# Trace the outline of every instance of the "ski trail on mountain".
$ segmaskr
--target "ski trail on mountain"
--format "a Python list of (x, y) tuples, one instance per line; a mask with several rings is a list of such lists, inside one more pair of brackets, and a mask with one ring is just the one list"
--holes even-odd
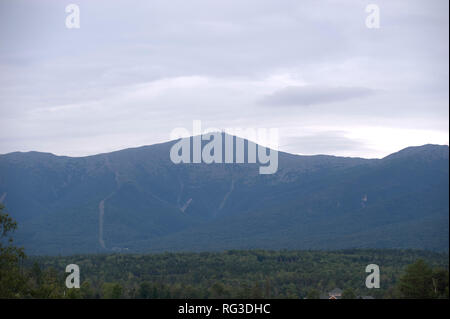
[(104, 240), (103, 236), (104, 224), (105, 202), (108, 199), (114, 195), (119, 188), (120, 186), (119, 179), (119, 175), (117, 171), (113, 169), (109, 160), (109, 156), (106, 156), (105, 161), (105, 165), (114, 175), (116, 187), (116, 190), (109, 194), (109, 195), (99, 202), (99, 207), (98, 205), (99, 213), (99, 242), (100, 246), (104, 249), (106, 249), (105, 241)]
[(103, 237), (103, 226), (104, 208), (104, 204), (105, 200), (101, 200), (99, 204), (99, 240), (100, 246), (104, 249), (106, 249), (105, 243)]
[(7, 193), (5, 191), (5, 194), (4, 192), (0, 198), (0, 203), (4, 203), (3, 202), (6, 197)]
[(106, 247), (103, 236), (104, 223), (105, 203), (106, 201), (116, 193), (116, 191), (114, 191), (107, 196), (107, 197), (100, 201), (99, 206), (99, 244), (100, 244), (102, 248), (106, 249)]
[(219, 206), (218, 210), (216, 211), (216, 215), (218, 211), (222, 210), (230, 195), (233, 192), (234, 188), (234, 179), (231, 180), (231, 185), (229, 190), (225, 195)]
[(189, 198), (187, 202), (180, 208), (180, 211), (184, 213), (185, 211), (188, 207), (192, 201), (192, 198)]
[[(114, 178), (116, 186), (115, 190), (102, 200), (100, 201), (98, 206), (99, 214), (99, 236), (98, 240), (101, 247), (106, 249), (106, 246), (103, 235), (104, 235), (105, 210), (105, 202), (111, 197), (119, 190), (120, 186), (120, 180), (118, 171), (113, 168), (110, 161), (109, 156), (105, 156), (105, 166), (114, 174)], [(187, 203), (183, 207), (179, 207), (179, 205), (175, 205), (163, 199), (156, 195), (151, 192), (147, 191), (146, 193), (154, 198), (159, 201), (170, 206), (174, 206), (179, 209), (183, 212), (189, 205), (192, 200), (193, 199), (189, 199)], [(178, 202), (181, 198), (182, 193), (184, 186), (180, 180), (181, 188), (178, 200)]]
[(180, 189), (180, 191), (177, 197), (177, 206), (179, 210), (183, 213), (185, 212), (185, 211), (189, 206), (193, 199), (191, 198), (188, 199), (185, 204), (181, 206), (180, 202), (181, 200), (184, 188), (184, 186), (183, 182), (179, 179)]

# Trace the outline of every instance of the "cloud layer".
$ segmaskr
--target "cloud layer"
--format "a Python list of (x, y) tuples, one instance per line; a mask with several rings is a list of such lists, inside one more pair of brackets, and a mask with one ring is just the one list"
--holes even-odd
[(338, 102), (344, 101), (352, 99), (365, 97), (374, 93), (374, 90), (362, 87), (331, 87), (309, 86), (290, 86), (269, 95), (262, 99), (261, 103), (266, 105), (281, 106), (295, 106), (319, 104)]
[[(312, 145), (320, 138), (322, 147), (314, 151), (322, 153), (368, 157), (380, 157), (404, 147), (421, 143), (448, 144), (448, 68), (448, 1), (379, 1), (381, 29), (368, 29), (365, 25), (367, 2), (343, 1), (287, 0), (211, 1), (203, 0), (99, 1), (79, 0), (81, 29), (65, 28), (65, 3), (51, 0), (26, 1), (20, 0), (5, 0), (0, 3), (0, 153), (35, 150), (67, 155), (86, 155), (168, 140), (171, 130), (176, 127), (190, 128), (194, 119), (202, 120), (205, 127), (279, 127), (281, 139), (300, 139), (302, 143), (284, 150), (301, 153), (306, 145)], [(351, 150), (328, 132), (339, 132), (339, 136), (359, 141)]]

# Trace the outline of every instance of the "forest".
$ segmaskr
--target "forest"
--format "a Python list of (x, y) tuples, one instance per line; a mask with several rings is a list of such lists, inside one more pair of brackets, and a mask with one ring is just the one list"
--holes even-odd
[[(25, 264), (31, 281), (37, 295), (32, 297), (44, 298), (65, 296), (75, 298), (175, 298), (179, 299), (202, 298), (328, 298), (328, 292), (338, 287), (343, 290), (343, 298), (354, 298), (370, 296), (376, 298), (448, 298), (448, 255), (423, 251), (393, 250), (294, 251), (267, 251), (261, 250), (231, 251), (208, 253), (171, 253), (138, 255), (134, 254), (84, 255), (65, 257), (32, 257)], [(64, 286), (64, 279), (68, 274), (64, 272), (66, 265), (76, 263), (80, 268), (81, 288), (68, 291)], [(380, 266), (380, 289), (369, 289), (365, 287), (366, 266), (372, 262)]]
[[(335, 251), (253, 250), (230, 250), (218, 252), (136, 254), (90, 254), (66, 256), (26, 256), (23, 249), (14, 246), (11, 234), (17, 226), (13, 219), (0, 211), (0, 298), (148, 298), (174, 298), (179, 299), (202, 298), (259, 298), (328, 299), (328, 292), (336, 288), (342, 289), (342, 298), (354, 299), (371, 297), (376, 298), (449, 298), (448, 254), (421, 250), (379, 249), (352, 249)], [(365, 270), (368, 264), (377, 264), (380, 269), (380, 288), (367, 289), (365, 285), (367, 274)], [(65, 271), (68, 264), (77, 264), (80, 270), (80, 288), (66, 289), (65, 281), (68, 275)]]

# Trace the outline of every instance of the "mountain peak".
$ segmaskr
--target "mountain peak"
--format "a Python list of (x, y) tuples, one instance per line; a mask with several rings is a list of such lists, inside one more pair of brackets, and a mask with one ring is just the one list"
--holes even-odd
[(29, 152), (17, 152), (0, 156), (0, 198), (20, 225), (17, 234), (17, 242), (25, 247), (30, 254), (59, 254), (104, 252), (114, 248), (135, 251), (243, 249), (248, 248), (321, 249), (366, 247), (379, 248), (394, 247), (448, 250), (448, 146), (428, 145), (407, 148), (389, 156), (388, 161), (327, 156), (303, 156), (279, 153), (279, 169), (276, 174), (260, 175), (254, 165), (192, 164), (173, 164), (168, 152), (175, 141), (79, 158), (57, 156), (49, 153)]
[(448, 159), (449, 157), (449, 145), (426, 144), (419, 146), (413, 146), (407, 147), (397, 152), (390, 154), (383, 159), (395, 159), (413, 157), (420, 159), (439, 159), (437, 158)]

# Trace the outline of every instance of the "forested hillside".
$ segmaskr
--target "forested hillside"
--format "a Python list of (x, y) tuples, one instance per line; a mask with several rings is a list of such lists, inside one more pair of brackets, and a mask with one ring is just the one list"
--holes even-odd
[(17, 242), (25, 247), (28, 254), (65, 255), (81, 253), (192, 251), (216, 251), (234, 249), (332, 249), (355, 248), (409, 248), (448, 251), (449, 227), (449, 153), (448, 146), (430, 145), (411, 147), (381, 159), (348, 158), (329, 156), (300, 156), (279, 152), (278, 172), (272, 175), (259, 175), (259, 164), (173, 164), (168, 156), (173, 142), (165, 143), (92, 156), (75, 158), (35, 152), (0, 155), (0, 200), (20, 225), (17, 234)]

